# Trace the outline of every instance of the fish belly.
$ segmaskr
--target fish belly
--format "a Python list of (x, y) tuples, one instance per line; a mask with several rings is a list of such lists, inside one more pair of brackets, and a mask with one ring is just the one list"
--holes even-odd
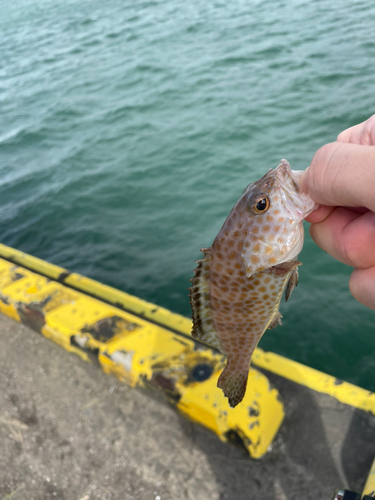
[(279, 306), (283, 291), (291, 276), (293, 269), (281, 274), (274, 273), (272, 268), (257, 273), (247, 278), (245, 266), (240, 259), (228, 266), (217, 262), (213, 258), (211, 267), (210, 288), (211, 316), (222, 351), (227, 357), (227, 365), (219, 379), (218, 384), (228, 398), (231, 406), (236, 406), (242, 399), (245, 393), (249, 368), (252, 354), (265, 330), (279, 318)]

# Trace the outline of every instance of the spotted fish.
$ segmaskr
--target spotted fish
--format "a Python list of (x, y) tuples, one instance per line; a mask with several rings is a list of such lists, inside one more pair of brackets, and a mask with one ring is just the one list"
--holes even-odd
[(282, 160), (278, 167), (270, 170), (259, 180), (249, 185), (233, 208), (210, 248), (202, 248), (204, 258), (198, 261), (190, 292), (190, 298), (193, 314), (192, 336), (218, 349), (227, 356), (227, 363), (217, 382), (233, 408), (240, 403), (245, 394), (250, 363), (253, 352), (265, 330), (274, 328), (277, 324), (281, 324), (280, 303), (284, 290), (287, 301), (298, 282), (298, 267), (302, 264), (296, 259), (303, 246), (304, 234), (302, 220), (317, 207), (312, 199), (301, 191), (297, 181), (300, 171), (292, 171), (287, 160)]

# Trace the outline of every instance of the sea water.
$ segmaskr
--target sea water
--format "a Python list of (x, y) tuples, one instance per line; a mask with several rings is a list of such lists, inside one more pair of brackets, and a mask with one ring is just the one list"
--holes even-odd
[[(364, 120), (375, 112), (375, 5), (367, 1), (342, 0), (338, 5), (322, 0), (255, 1), (167, 0), (144, 1), (112, 0), (15, 0), (1, 2), (0, 33), (0, 242), (14, 247), (186, 315), (190, 315), (188, 289), (200, 248), (211, 244), (227, 215), (246, 185), (276, 166), (281, 158), (287, 158), (294, 169), (305, 169), (318, 147), (334, 140), (340, 131)], [(325, 254), (312, 241), (307, 233), (305, 246), (301, 256), (300, 283), (287, 304), (282, 305), (283, 326), (265, 333), (260, 345), (264, 349), (271, 350), (375, 391), (375, 313), (358, 304), (349, 294), (348, 281), (351, 270)]]

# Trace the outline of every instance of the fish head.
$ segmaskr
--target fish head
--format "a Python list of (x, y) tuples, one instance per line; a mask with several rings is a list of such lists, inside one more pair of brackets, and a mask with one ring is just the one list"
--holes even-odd
[(237, 205), (238, 212), (243, 214), (244, 239), (241, 254), (242, 259), (246, 267), (247, 276), (271, 267), (296, 258), (303, 247), (304, 235), (302, 220), (310, 213), (318, 207), (312, 199), (301, 190), (297, 181), (300, 172), (291, 170), (289, 163), (282, 159), (277, 169), (271, 169), (259, 180), (247, 186)]

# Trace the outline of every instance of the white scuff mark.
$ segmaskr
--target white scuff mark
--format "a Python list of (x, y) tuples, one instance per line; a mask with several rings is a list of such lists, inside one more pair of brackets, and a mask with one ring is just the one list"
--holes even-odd
[(279, 500), (288, 500), (280, 483), (280, 481), (277, 477), (274, 482), (275, 491), (276, 499)]
[(14, 419), (8, 419), (1, 417), (0, 418), (0, 424), (3, 424), (7, 426), (12, 434), (15, 440), (19, 442), (23, 442), (22, 431), (28, 429), (28, 426), (18, 420)]
[(125, 369), (129, 372), (131, 372), (132, 368), (132, 364), (134, 353), (134, 351), (125, 352), (121, 351), (116, 351), (110, 355), (111, 358), (115, 363), (119, 363), (124, 366)]
[(89, 500), (91, 496), (91, 495), (96, 488), (96, 486), (94, 485), (90, 487), (88, 491), (84, 494), (85, 495), (78, 500)]
[(75, 334), (74, 339), (78, 345), (82, 348), (84, 348), (89, 339), (89, 337), (88, 336), (76, 335)]

